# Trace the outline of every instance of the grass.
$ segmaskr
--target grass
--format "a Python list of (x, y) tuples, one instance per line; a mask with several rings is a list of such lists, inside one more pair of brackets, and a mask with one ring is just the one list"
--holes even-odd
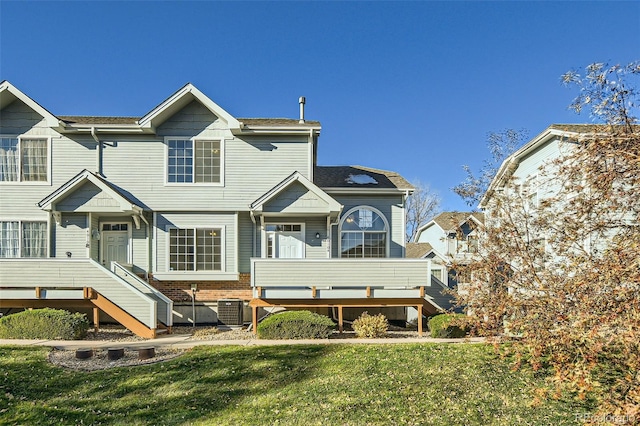
[(220, 424), (355, 425), (395, 424), (434, 425), (517, 425), (575, 424), (575, 414), (588, 412), (588, 408), (571, 401), (550, 401), (539, 407), (532, 406), (532, 392), (543, 380), (527, 370), (511, 371), (509, 362), (497, 357), (489, 345), (402, 344), (398, 345), (318, 345), (250, 347), (197, 347), (177, 359), (152, 365), (87, 372), (65, 370), (47, 363), (47, 348), (0, 347), (0, 424), (93, 424), (216, 425)]

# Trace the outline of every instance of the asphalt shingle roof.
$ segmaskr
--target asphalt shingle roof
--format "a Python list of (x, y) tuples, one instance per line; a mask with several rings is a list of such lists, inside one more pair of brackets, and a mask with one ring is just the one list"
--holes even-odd
[(484, 213), (478, 212), (444, 212), (437, 215), (433, 220), (437, 224), (444, 230), (450, 230), (455, 228), (463, 221), (468, 217), (472, 215), (472, 216), (480, 221), (480, 223), (484, 223)]
[(58, 116), (59, 119), (69, 124), (132, 124), (132, 125), (137, 123), (138, 117), (119, 117), (97, 116)]
[[(315, 170), (314, 183), (322, 188), (370, 188), (411, 190), (415, 188), (409, 182), (396, 172), (369, 168), (361, 166), (317, 166)], [(377, 183), (355, 183), (353, 177), (356, 177), (364, 175), (374, 180)]]
[[(301, 127), (320, 127), (320, 122), (311, 120), (307, 120), (303, 123), (299, 123), (299, 119), (277, 118), (238, 118), (238, 121), (242, 122), (249, 127), (254, 126), (281, 127), (290, 127), (294, 126)], [(69, 124), (101, 124), (105, 125), (112, 124), (136, 124), (140, 117), (122, 117), (100, 116), (58, 116), (58, 118)]]
[(405, 258), (422, 258), (432, 250), (433, 248), (430, 243), (406, 243)]

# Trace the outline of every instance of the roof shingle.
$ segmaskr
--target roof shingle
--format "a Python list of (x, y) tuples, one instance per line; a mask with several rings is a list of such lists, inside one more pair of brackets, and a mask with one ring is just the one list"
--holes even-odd
[(442, 229), (446, 231), (454, 229), (470, 216), (472, 216), (477, 219), (480, 223), (484, 223), (484, 213), (478, 212), (443, 212), (436, 216), (432, 221), (439, 225)]
[[(320, 187), (325, 188), (371, 188), (390, 189), (413, 190), (414, 188), (409, 182), (396, 172), (369, 168), (361, 166), (317, 166), (315, 172), (314, 183)], [(373, 179), (375, 183), (370, 181), (363, 183), (357, 183), (357, 179), (352, 178), (362, 175), (369, 177), (368, 178)]]
[(422, 258), (430, 252), (433, 248), (430, 243), (406, 243), (405, 258)]

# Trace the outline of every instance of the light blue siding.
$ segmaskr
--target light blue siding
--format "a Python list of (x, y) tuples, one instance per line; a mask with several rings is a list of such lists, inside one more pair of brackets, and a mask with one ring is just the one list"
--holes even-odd
[[(154, 272), (154, 276), (161, 276), (165, 279), (196, 279), (200, 274), (202, 279), (213, 280), (217, 279), (226, 280), (230, 279), (228, 274), (238, 274), (238, 268), (236, 261), (238, 245), (237, 236), (237, 231), (235, 227), (235, 213), (217, 213), (209, 212), (175, 213), (157, 214), (156, 232), (157, 236), (156, 243), (156, 268)], [(209, 271), (201, 273), (170, 271), (168, 263), (169, 233), (169, 228), (222, 228), (224, 236), (223, 247), (223, 271)]]
[[(375, 208), (381, 212), (385, 217), (390, 227), (389, 257), (395, 258), (404, 257), (405, 237), (404, 220), (403, 199), (403, 195), (380, 195), (376, 196), (368, 195), (354, 195), (330, 194), (337, 201), (344, 206), (343, 212), (343, 216), (351, 209), (358, 206), (370, 206)], [(340, 226), (333, 226), (332, 233), (333, 236), (332, 257), (340, 257), (339, 248), (340, 235), (338, 230)]]
[(62, 215), (60, 225), (55, 225), (55, 257), (62, 258), (67, 258), (67, 252), (71, 253), (71, 258), (87, 258), (88, 228), (87, 223), (88, 219), (87, 214), (83, 213), (76, 214), (71, 213)]

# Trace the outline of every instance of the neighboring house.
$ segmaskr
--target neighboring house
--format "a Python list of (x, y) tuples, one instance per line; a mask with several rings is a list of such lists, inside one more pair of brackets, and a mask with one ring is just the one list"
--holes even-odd
[(251, 303), (255, 325), (260, 306), (308, 306), (338, 309), (341, 321), (343, 306), (414, 306), (429, 314), (447, 305), (425, 279), (430, 262), (404, 259), (404, 206), (413, 186), (394, 172), (355, 166), (324, 167), (316, 164), (320, 123), (304, 119), (304, 98), (300, 98), (300, 119), (233, 117), (189, 83), (141, 117), (56, 116), (5, 80), (0, 86), (0, 307), (75, 306), (93, 308), (96, 323), (100, 309), (142, 336), (154, 337), (157, 329), (172, 324), (174, 317), (192, 321), (189, 308), (192, 295), (203, 307), (233, 298)]
[(451, 288), (457, 284), (455, 272), (451, 267), (453, 263), (462, 264), (469, 262), (478, 251), (478, 231), (483, 224), (485, 214), (474, 212), (443, 212), (418, 229), (414, 243), (407, 243), (407, 257), (414, 258), (424, 258), (433, 260), (431, 271), (434, 278), (439, 282)]
[[(588, 193), (588, 188), (583, 188), (586, 182), (571, 182), (568, 167), (575, 149), (579, 149), (581, 139), (592, 137), (603, 130), (602, 126), (587, 124), (552, 124), (546, 129), (504, 160), (478, 206), (485, 212), (487, 224), (499, 224), (502, 215), (508, 214), (511, 221), (526, 229), (522, 236), (524, 244), (541, 249), (534, 260), (536, 270), (553, 268), (553, 263), (566, 264), (567, 260), (562, 256), (571, 251), (565, 246), (555, 244), (560, 252), (554, 250), (552, 242), (563, 235), (554, 230), (554, 226), (563, 226), (563, 214), (574, 215), (576, 207), (571, 204), (579, 192)], [(604, 201), (596, 218), (582, 217), (583, 232), (573, 233), (579, 246), (588, 251), (596, 252), (599, 244), (606, 244), (615, 232), (615, 222), (629, 220), (633, 223), (638, 219), (631, 214), (604, 208)], [(597, 232), (601, 221), (609, 221), (608, 230)], [(501, 198), (506, 198), (514, 203), (502, 204), (501, 211), (497, 207)], [(541, 217), (545, 218), (542, 224), (536, 223)], [(573, 179), (584, 179), (581, 175)], [(512, 266), (518, 266), (515, 260)], [(586, 222), (593, 219), (595, 223)]]
[(479, 208), (486, 212), (489, 217), (492, 206), (491, 200), (496, 191), (502, 191), (506, 189), (514, 191), (513, 195), (525, 196), (532, 207), (537, 207), (540, 199), (554, 192), (554, 184), (552, 175), (544, 178), (545, 182), (542, 182), (541, 169), (547, 165), (547, 172), (552, 171), (550, 167), (554, 161), (567, 154), (581, 134), (593, 132), (597, 126), (584, 124), (553, 124), (546, 129), (504, 160), (479, 204)]

